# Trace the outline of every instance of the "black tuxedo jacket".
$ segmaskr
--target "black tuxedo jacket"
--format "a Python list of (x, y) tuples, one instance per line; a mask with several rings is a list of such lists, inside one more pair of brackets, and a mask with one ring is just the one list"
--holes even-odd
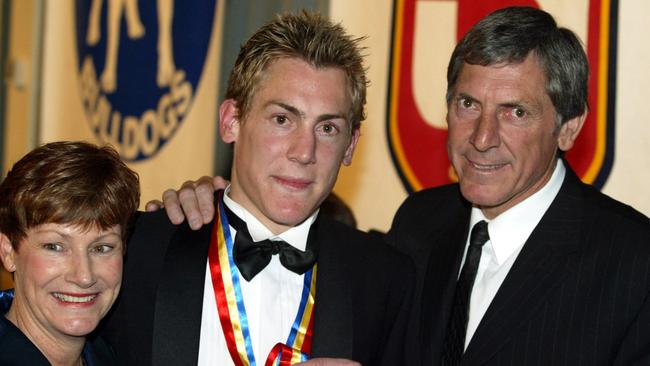
[[(650, 365), (650, 222), (646, 216), (582, 183), (568, 167), (567, 174), (558, 195), (528, 239), (480, 323), (463, 357), (462, 365)], [(410, 361), (414, 364), (434, 365), (440, 363), (441, 350), (452, 306), (456, 281), (467, 237), (471, 205), (462, 198), (457, 184), (418, 192), (407, 199), (398, 212), (388, 237), (390, 242), (410, 254), (416, 264), (416, 290), (411, 323), (411, 353), (421, 356)]]
[[(212, 224), (206, 225), (198, 231), (192, 231), (185, 223), (178, 226), (171, 225), (163, 211), (140, 215), (128, 246), (121, 294), (101, 331), (111, 344), (124, 365), (196, 365), (198, 357), (203, 294), (208, 249)], [(408, 257), (380, 241), (374, 241), (366, 234), (320, 216), (317, 230), (318, 266), (312, 352), (312, 357), (338, 357), (356, 360), (365, 365), (404, 365), (404, 339), (410, 311), (414, 274), (411, 262)], [(267, 355), (256, 355), (264, 360)]]

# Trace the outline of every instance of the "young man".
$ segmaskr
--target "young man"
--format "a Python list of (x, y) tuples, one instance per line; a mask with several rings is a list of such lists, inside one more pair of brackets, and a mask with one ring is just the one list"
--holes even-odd
[(359, 137), (359, 127), (363, 118), (367, 82), (358, 39), (351, 39), (342, 28), (317, 15), (303, 13), (299, 15), (282, 15), (259, 30), (243, 45), (230, 77), (226, 98), (220, 107), (220, 130), (223, 141), (235, 144), (231, 186), (215, 195), (216, 219), (195, 233), (187, 225), (173, 226), (162, 211), (140, 217), (129, 245), (121, 298), (113, 312), (106, 331), (120, 359), (127, 364), (180, 365), (249, 365), (288, 359), (295, 363), (311, 357), (336, 357), (354, 360), (365, 365), (403, 365), (403, 345), (410, 302), (413, 274), (409, 259), (383, 243), (372, 241), (368, 235), (317, 215), (320, 204), (332, 190), (341, 164), (349, 165)]

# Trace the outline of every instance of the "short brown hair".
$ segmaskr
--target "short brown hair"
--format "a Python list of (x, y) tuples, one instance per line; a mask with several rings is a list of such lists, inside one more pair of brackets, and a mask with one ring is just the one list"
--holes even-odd
[(138, 175), (127, 167), (114, 149), (108, 146), (100, 147), (84, 142), (53, 142), (34, 149), (14, 165), (0, 186), (0, 231), (7, 236), (16, 250), (18, 244), (25, 236), (28, 229), (45, 223), (78, 224), (88, 228), (95, 226), (104, 230), (116, 225), (121, 225), (123, 239), (130, 222), (138, 207), (140, 193)]
[(241, 48), (229, 79), (225, 98), (235, 100), (241, 118), (245, 117), (250, 107), (250, 103), (263, 74), (270, 64), (280, 58), (298, 58), (318, 68), (331, 67), (342, 69), (347, 77), (351, 103), (350, 119), (352, 128), (357, 128), (365, 118), (365, 111), (367, 80), (361, 52), (364, 48), (359, 45), (365, 37), (351, 38), (340, 24), (335, 24), (318, 14), (304, 11), (298, 14), (281, 14), (254, 33)]

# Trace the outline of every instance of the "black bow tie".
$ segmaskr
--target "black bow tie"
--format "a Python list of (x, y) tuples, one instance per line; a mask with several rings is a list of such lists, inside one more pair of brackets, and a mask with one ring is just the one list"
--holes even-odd
[(224, 204), (229, 223), (237, 232), (235, 238), (233, 249), (233, 254), (234, 260), (242, 276), (249, 281), (268, 265), (271, 259), (272, 255), (279, 254), (281, 263), (284, 267), (293, 272), (299, 274), (303, 274), (313, 267), (316, 260), (316, 254), (311, 245), (314, 239), (313, 231), (315, 223), (310, 227), (307, 243), (306, 251), (300, 251), (282, 240), (274, 241), (268, 239), (257, 242), (253, 242), (247, 227), (246, 223), (237, 216)]

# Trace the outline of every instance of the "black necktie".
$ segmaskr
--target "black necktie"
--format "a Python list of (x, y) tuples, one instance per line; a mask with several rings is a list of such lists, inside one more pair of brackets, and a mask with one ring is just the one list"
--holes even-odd
[(257, 242), (253, 242), (245, 222), (224, 205), (225, 210), (228, 218), (229, 224), (237, 231), (233, 248), (233, 257), (239, 271), (244, 278), (249, 281), (268, 265), (271, 259), (272, 255), (279, 254), (281, 263), (284, 267), (293, 272), (298, 274), (302, 274), (308, 271), (313, 266), (316, 261), (316, 254), (312, 247), (314, 239), (313, 233), (316, 223), (313, 223), (308, 234), (306, 251), (300, 251), (282, 240), (274, 241), (268, 239)]
[(467, 327), (471, 294), (481, 256), (482, 246), (489, 240), (488, 225), (486, 221), (480, 221), (474, 225), (471, 234), (470, 243), (462, 270), (459, 278), (457, 282), (452, 312), (443, 349), (442, 360), (443, 365), (448, 366), (460, 364), (461, 359), (464, 349)]

